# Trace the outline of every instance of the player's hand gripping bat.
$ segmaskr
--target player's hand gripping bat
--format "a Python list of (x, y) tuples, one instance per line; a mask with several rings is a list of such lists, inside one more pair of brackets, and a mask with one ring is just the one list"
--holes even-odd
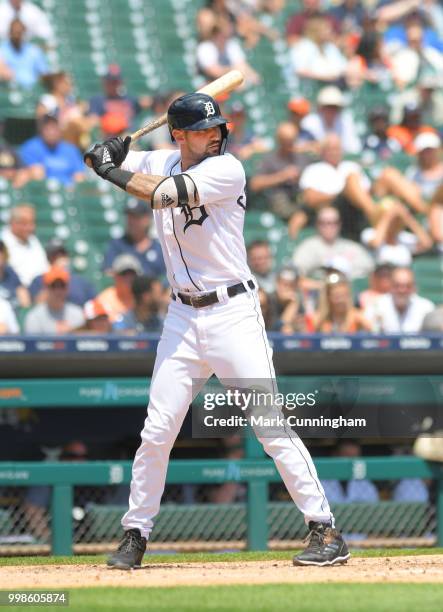
[[(244, 76), (240, 70), (232, 70), (198, 90), (199, 93), (204, 93), (214, 98), (223, 93), (231, 92), (242, 84), (244, 80)], [(130, 135), (132, 142), (153, 131), (163, 125), (167, 123), (167, 113), (164, 114), (153, 120), (143, 127)], [(85, 163), (90, 167), (92, 167), (92, 163), (88, 156), (87, 152), (84, 157)]]

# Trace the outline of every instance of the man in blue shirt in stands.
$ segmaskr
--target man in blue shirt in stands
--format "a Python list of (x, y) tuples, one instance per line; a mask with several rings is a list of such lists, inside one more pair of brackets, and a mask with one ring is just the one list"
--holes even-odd
[(26, 41), (24, 36), (26, 29), (23, 23), (18, 18), (11, 21), (9, 39), (3, 42), (0, 48), (0, 57), (7, 66), (12, 72), (12, 81), (24, 88), (31, 89), (38, 81), (41, 76), (49, 72), (48, 63), (46, 57), (41, 48), (34, 44)]
[(158, 241), (149, 237), (149, 230), (152, 218), (152, 213), (148, 205), (145, 201), (132, 198), (126, 202), (125, 210), (127, 221), (124, 235), (120, 238), (114, 239), (109, 242), (104, 258), (103, 269), (106, 273), (110, 273), (114, 259), (119, 255), (124, 254), (129, 254), (135, 256), (141, 264), (144, 275), (154, 278), (162, 278), (165, 274), (165, 267), (160, 245)]
[(25, 167), (38, 167), (41, 172), (42, 178), (55, 179), (66, 185), (84, 180), (84, 164), (79, 149), (72, 144), (62, 140), (62, 136), (58, 121), (54, 116), (46, 115), (38, 122), (38, 135), (26, 141), (20, 149), (20, 154)]

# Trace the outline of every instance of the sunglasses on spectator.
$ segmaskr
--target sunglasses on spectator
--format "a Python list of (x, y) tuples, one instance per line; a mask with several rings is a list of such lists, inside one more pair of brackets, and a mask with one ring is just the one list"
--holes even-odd
[(317, 222), (320, 225), (339, 225), (341, 221), (337, 220), (321, 220)]
[(55, 289), (63, 289), (67, 288), (67, 284), (64, 282), (60, 280), (57, 280), (55, 281), (49, 285), (50, 288)]

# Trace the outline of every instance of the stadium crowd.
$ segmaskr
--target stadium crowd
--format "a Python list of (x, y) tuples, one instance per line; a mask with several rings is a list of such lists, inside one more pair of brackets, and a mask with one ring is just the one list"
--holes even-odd
[[(283, 11), (285, 0), (209, 0), (197, 13), (195, 28), (199, 39), (195, 56), (195, 70), (210, 81), (234, 67), (244, 71), (249, 89), (263, 82), (260, 71), (248, 61), (248, 54), (264, 36), (271, 41), (284, 40), (288, 50), (288, 67), (300, 84), (310, 82), (317, 92), (309, 100), (301, 91), (287, 100), (286, 119), (277, 126), (273, 145), (252, 131), (246, 107), (238, 100), (219, 100), (230, 123), (229, 151), (245, 161), (253, 161), (247, 176), (248, 210), (264, 206), (286, 225), (293, 247), (292, 257), (277, 262), (274, 245), (264, 239), (250, 241), (247, 248), (250, 267), (260, 286), (260, 298), (267, 329), (284, 333), (416, 333), (422, 331), (443, 331), (443, 307), (418, 294), (412, 264), (422, 253), (443, 261), (443, 163), (440, 152), (443, 129), (443, 7), (434, 0), (302, 0), (281, 32), (270, 26), (267, 17)], [(33, 201), (17, 203), (0, 226), (0, 334), (117, 333), (160, 332), (169, 297), (163, 260), (148, 203), (128, 198), (124, 211), (126, 223), (122, 237), (112, 238), (103, 254), (102, 283), (76, 270), (67, 244), (55, 237), (42, 246)], [(31, 2), (19, 0), (0, 1), (0, 88), (19, 87), (26, 91), (45, 88), (35, 108), (35, 132), (17, 147), (0, 134), (0, 177), (17, 189), (35, 181), (55, 180), (68, 190), (95, 177), (82, 163), (82, 154), (92, 141), (124, 133), (138, 126), (145, 116), (161, 114), (179, 91), (158, 91), (136, 98), (127, 93), (122, 68), (111, 63), (102, 79), (102, 89), (86, 100), (76, 98), (74, 76), (65, 70), (51, 71), (48, 55), (54, 43), (50, 16)], [(364, 132), (356, 121), (350, 95), (368, 85), (376, 90), (396, 92), (389, 103), (369, 109)], [(173, 147), (166, 126), (149, 136), (149, 148)], [(398, 156), (407, 161), (406, 167), (398, 167)]]

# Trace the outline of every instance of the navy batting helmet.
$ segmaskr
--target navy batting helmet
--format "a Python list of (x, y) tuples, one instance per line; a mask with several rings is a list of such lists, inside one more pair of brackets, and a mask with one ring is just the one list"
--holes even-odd
[(169, 107), (167, 115), (169, 129), (171, 136), (173, 142), (174, 140), (172, 133), (172, 129), (180, 129), (193, 131), (204, 130), (216, 126), (220, 126), (222, 135), (222, 141), (220, 149), (220, 155), (224, 152), (228, 136), (227, 121), (221, 114), (219, 106), (215, 99), (208, 95), (201, 93), (190, 93), (182, 96), (173, 101)]

